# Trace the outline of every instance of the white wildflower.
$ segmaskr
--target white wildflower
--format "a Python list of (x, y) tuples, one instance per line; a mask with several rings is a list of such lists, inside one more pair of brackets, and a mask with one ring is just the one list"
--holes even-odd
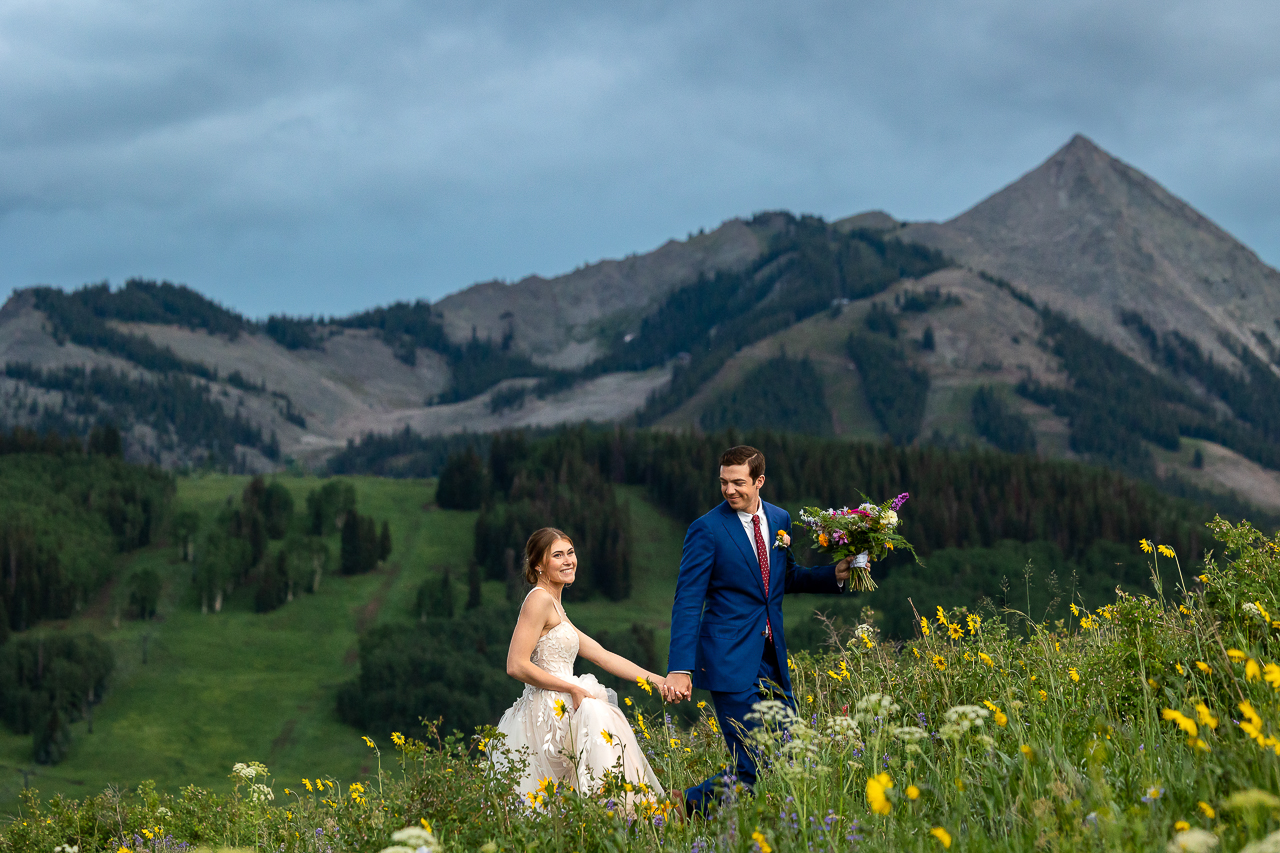
[(914, 744), (928, 737), (928, 733), (924, 729), (914, 726), (907, 726), (903, 727), (898, 727), (893, 730), (894, 737), (908, 744)]
[(754, 711), (746, 716), (746, 720), (757, 720), (766, 725), (788, 725), (797, 716), (790, 706), (778, 700), (769, 699), (752, 704)]
[(269, 786), (259, 783), (253, 783), (249, 790), (249, 796), (251, 801), (257, 803), (264, 803), (274, 801), (274, 792)]
[(939, 728), (939, 734), (944, 738), (957, 741), (972, 728), (982, 726), (986, 717), (991, 713), (986, 709), (979, 706), (968, 705), (954, 706), (944, 713), (945, 724)]
[(418, 853), (435, 853), (441, 849), (440, 845), (432, 832), (420, 826), (410, 825), (392, 834), (392, 840), (409, 847)]
[(861, 743), (860, 730), (856, 721), (849, 716), (841, 715), (835, 715), (828, 718), (825, 722), (826, 735), (833, 740), (847, 741), (857, 744)]
[(173, 814), (170, 810), (163, 806), (159, 806), (156, 811), (157, 816), (162, 817), (169, 817)]
[(1252, 602), (1247, 602), (1241, 606), (1244, 612), (1248, 615), (1265, 626), (1269, 624), (1266, 616), (1258, 605)]
[[(1175, 834), (1173, 838), (1166, 847), (1167, 853), (1208, 853), (1220, 843), (1216, 835), (1211, 832), (1198, 828), (1192, 828)], [(1259, 851), (1251, 851), (1251, 853), (1259, 853)], [(1253, 845), (1244, 849), (1249, 850)]]
[(862, 698), (856, 703), (854, 719), (861, 724), (872, 724), (876, 719), (887, 720), (898, 713), (902, 709), (888, 694), (872, 693)]

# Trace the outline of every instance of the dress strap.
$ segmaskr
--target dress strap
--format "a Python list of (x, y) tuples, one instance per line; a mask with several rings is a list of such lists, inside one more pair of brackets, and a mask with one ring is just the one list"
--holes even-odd
[(530, 596), (536, 591), (540, 590), (552, 597), (553, 606), (555, 607), (558, 613), (566, 622), (569, 621), (561, 603), (547, 590), (539, 586), (535, 585), (526, 596), (526, 600)]

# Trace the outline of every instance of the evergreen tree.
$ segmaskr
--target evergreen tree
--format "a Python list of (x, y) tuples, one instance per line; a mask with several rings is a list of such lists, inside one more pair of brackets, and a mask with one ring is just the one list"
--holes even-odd
[(378, 544), (378, 553), (380, 561), (385, 561), (392, 554), (392, 539), (388, 521), (384, 520), (381, 525)]
[(450, 457), (441, 473), (437, 488), (436, 502), (442, 509), (472, 510), (479, 509), (487, 491), (484, 467), (479, 454), (469, 447), (460, 453)]
[(360, 517), (355, 511), (351, 510), (346, 515), (341, 527), (340, 552), (340, 570), (343, 575), (361, 574), (365, 569), (365, 559), (363, 554)]

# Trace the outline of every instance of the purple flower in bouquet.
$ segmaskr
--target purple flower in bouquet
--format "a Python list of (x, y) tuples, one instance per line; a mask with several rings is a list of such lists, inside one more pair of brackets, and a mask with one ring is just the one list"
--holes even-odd
[(897, 496), (890, 504), (890, 509), (895, 512), (899, 510), (902, 504), (909, 498), (909, 494), (904, 492)]

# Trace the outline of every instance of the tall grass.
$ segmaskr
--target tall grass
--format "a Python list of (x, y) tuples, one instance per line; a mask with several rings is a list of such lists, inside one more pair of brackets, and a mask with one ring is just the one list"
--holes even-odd
[[(381, 850), (402, 827), (431, 825), (411, 843), (451, 850), (709, 851), (984, 850), (1280, 850), (1280, 780), (1280, 545), (1248, 527), (1217, 521), (1212, 526), (1226, 554), (1193, 570), (1176, 565), (1182, 582), (1151, 597), (1123, 594), (1095, 612), (1076, 607), (1071, 620), (1039, 625), (1019, 614), (934, 609), (920, 614), (917, 637), (903, 644), (883, 643), (872, 624), (834, 638), (830, 653), (789, 660), (798, 708), (763, 704), (757, 739), (764, 769), (753, 796), (731, 785), (711, 817), (684, 822), (661, 800), (628, 815), (617, 779), (597, 797), (545, 786), (533, 807), (512, 793), (512, 777), (490, 771), (491, 729), (472, 736), (394, 733), (390, 755), (377, 754), (378, 774), (360, 781), (271, 779), (263, 769), (239, 768), (227, 794), (189, 788), (179, 796), (158, 795), (148, 787), (75, 801), (27, 796), (22, 815), (0, 830), (0, 850), (46, 850), (72, 843), (82, 851), (167, 850), (182, 842), (291, 851)], [(677, 726), (653, 696), (627, 708), (643, 747), (669, 790), (696, 783), (727, 759), (708, 706), (693, 726)], [(1178, 559), (1170, 548), (1143, 541), (1152, 562)]]

